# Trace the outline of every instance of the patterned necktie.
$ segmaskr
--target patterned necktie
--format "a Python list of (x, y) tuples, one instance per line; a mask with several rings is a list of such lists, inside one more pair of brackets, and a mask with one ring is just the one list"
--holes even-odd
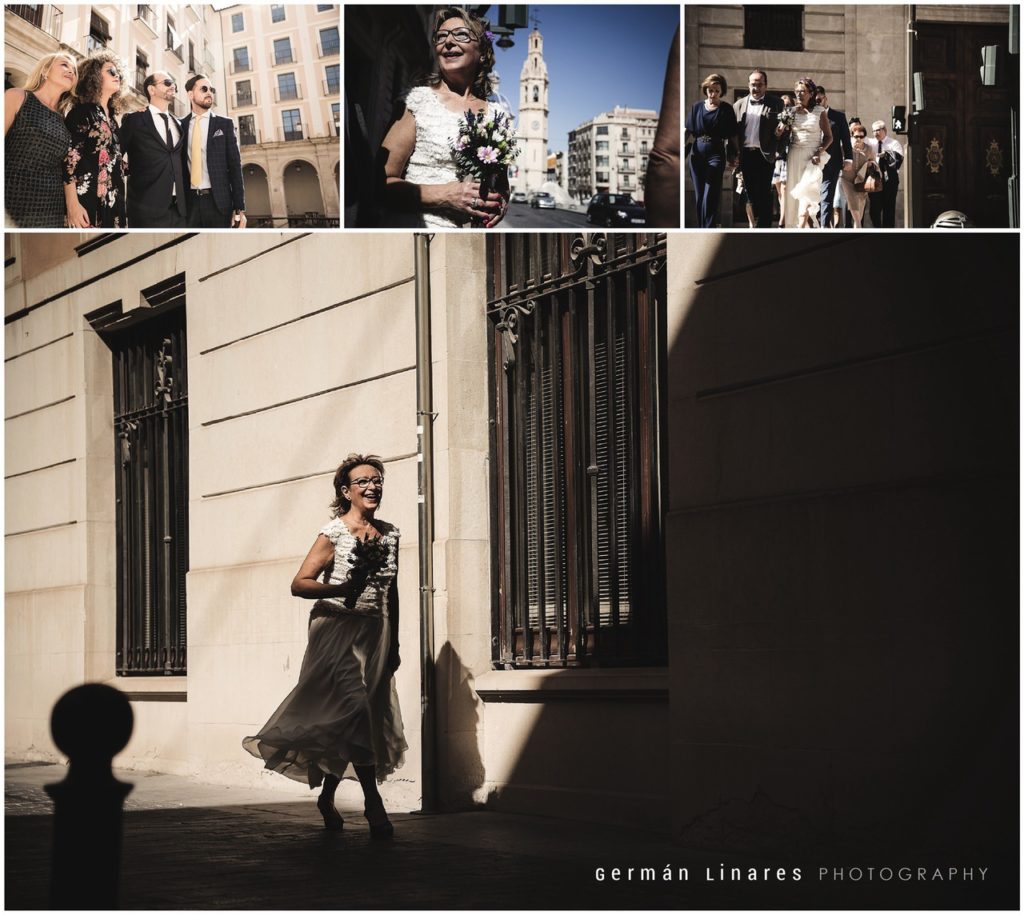
[(169, 149), (173, 150), (174, 144), (173, 136), (170, 127), (169, 115), (163, 112), (161, 115), (165, 122), (166, 144)]

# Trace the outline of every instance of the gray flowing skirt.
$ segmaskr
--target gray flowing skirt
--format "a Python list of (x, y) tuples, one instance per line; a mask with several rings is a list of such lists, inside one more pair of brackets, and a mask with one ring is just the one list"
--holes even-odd
[(389, 618), (345, 613), (319, 614), (315, 607), (308, 628), (308, 641), (297, 684), (257, 735), (243, 739), (243, 748), (265, 762), (265, 767), (316, 789), (328, 773), (340, 778), (356, 776), (349, 766), (374, 766), (379, 783), (403, 764), (406, 745), (394, 678), (387, 668), (390, 635)]

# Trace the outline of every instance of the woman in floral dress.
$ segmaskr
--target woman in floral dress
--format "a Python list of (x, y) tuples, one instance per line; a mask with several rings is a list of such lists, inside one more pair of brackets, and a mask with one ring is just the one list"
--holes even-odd
[(65, 189), (69, 226), (73, 228), (121, 228), (126, 226), (125, 161), (119, 138), (116, 117), (120, 111), (125, 74), (121, 61), (112, 51), (99, 51), (80, 64), (78, 82), (73, 95), (73, 105), (64, 119), (73, 141), (68, 153)]

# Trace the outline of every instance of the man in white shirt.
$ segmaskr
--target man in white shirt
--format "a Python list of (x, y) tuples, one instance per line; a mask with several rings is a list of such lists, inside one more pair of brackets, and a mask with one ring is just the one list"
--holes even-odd
[(176, 94), (176, 83), (169, 73), (156, 70), (146, 78), (142, 88), (150, 102), (148, 110), (124, 114), (120, 130), (121, 143), (128, 157), (127, 213), (129, 228), (177, 228), (185, 225), (186, 210), (181, 158), (182, 128), (168, 109)]
[(882, 190), (869, 194), (869, 203), (872, 225), (876, 228), (894, 228), (896, 200), (899, 184), (899, 176), (898, 171), (904, 159), (904, 150), (898, 141), (888, 136), (884, 120), (877, 120), (871, 124), (875, 139), (866, 139), (865, 144), (874, 152), (882, 175), (883, 183)]
[(243, 180), (239, 151), (232, 120), (212, 114), (216, 90), (204, 74), (196, 74), (185, 83), (186, 92), (191, 104), (191, 112), (182, 122), (181, 127), (185, 140), (182, 145), (183, 169), (188, 188), (187, 225), (196, 228), (244, 228), (246, 224)]
[[(782, 107), (780, 99), (767, 96), (767, 74), (762, 69), (754, 69), (748, 79), (749, 93), (734, 104), (737, 126), (736, 138), (730, 142), (732, 163), (738, 165), (743, 174), (745, 186), (758, 228), (771, 227), (774, 197), (772, 181), (778, 139), (775, 135), (778, 114)], [(734, 151), (738, 146), (738, 156)]]

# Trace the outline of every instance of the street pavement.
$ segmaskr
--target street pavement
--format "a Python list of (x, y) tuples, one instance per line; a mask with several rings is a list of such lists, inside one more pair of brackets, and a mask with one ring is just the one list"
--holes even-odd
[(505, 218), (499, 227), (516, 231), (539, 228), (566, 229), (582, 228), (587, 226), (585, 210), (573, 211), (562, 209), (544, 209), (531, 207), (527, 204), (511, 203)]
[[(933, 887), (941, 896), (907, 885), (817, 882), (806, 865), (803, 880), (719, 881), (719, 868), (771, 865), (792, 868), (793, 862), (756, 860), (731, 852), (703, 852), (674, 845), (666, 837), (623, 828), (485, 810), (461, 813), (427, 815), (391, 810), (396, 833), (391, 841), (372, 841), (360, 810), (342, 809), (344, 832), (325, 832), (312, 800), (264, 788), (228, 788), (190, 778), (152, 773), (115, 771), (117, 778), (135, 785), (125, 804), (120, 907), (131, 910), (172, 909), (378, 910), (383, 909), (829, 909), (975, 907), (979, 885), (952, 884)], [(8, 764), (5, 773), (5, 909), (46, 909), (52, 835), (51, 803), (42, 786), (62, 780), (68, 770), (57, 764)]]

